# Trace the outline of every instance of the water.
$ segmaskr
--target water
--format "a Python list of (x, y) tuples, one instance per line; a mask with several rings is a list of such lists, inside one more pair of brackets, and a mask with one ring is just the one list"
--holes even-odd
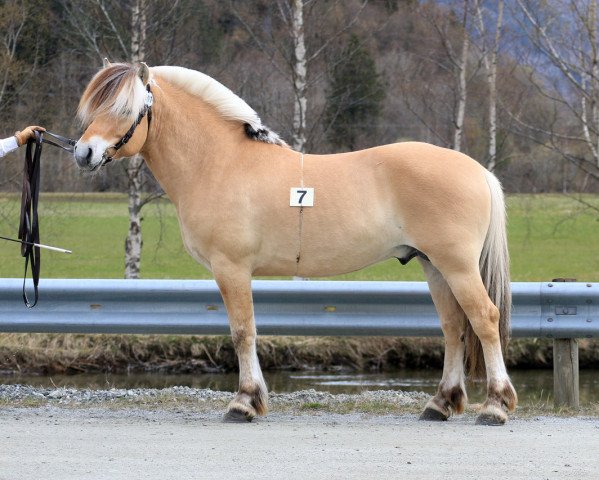
[[(382, 390), (422, 391), (431, 394), (435, 392), (442, 373), (436, 370), (400, 370), (400, 371), (380, 373), (328, 372), (294, 372), (284, 371), (266, 372), (265, 377), (271, 391), (282, 393), (308, 389), (312, 389), (334, 393), (357, 393), (367, 390)], [(175, 386), (185, 386), (225, 391), (236, 391), (238, 379), (237, 373), (225, 374), (174, 374), (152, 373), (133, 373), (131, 374), (93, 374), (38, 376), (24, 376), (18, 375), (0, 376), (0, 382), (7, 384), (26, 384), (43, 387), (67, 387), (101, 389), (114, 388), (163, 388)], [(553, 383), (553, 370), (515, 370), (510, 373), (521, 404), (552, 401)], [(580, 370), (580, 397), (581, 405), (599, 401), (599, 370)], [(473, 402), (480, 402), (484, 397), (484, 384), (468, 386), (469, 399)]]

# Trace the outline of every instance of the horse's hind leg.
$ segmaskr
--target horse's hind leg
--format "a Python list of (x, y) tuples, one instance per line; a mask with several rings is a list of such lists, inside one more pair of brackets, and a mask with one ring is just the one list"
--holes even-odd
[(443, 274), (457, 300), (464, 311), (475, 333), (480, 340), (482, 347), (486, 369), (487, 383), (487, 397), (477, 419), (477, 424), (498, 425), (504, 424), (507, 419), (504, 407), (509, 411), (513, 411), (517, 403), (517, 396), (507, 373), (502, 352), (499, 329), (499, 310), (491, 301), (485, 288), (478, 270), (478, 265), (474, 264), (469, 267), (457, 262), (438, 268)]
[(464, 381), (464, 346), (463, 337), (466, 318), (463, 311), (440, 272), (428, 261), (419, 259), (427, 278), (432, 298), (439, 315), (445, 340), (445, 353), (442, 379), (434, 397), (429, 400), (419, 419), (424, 420), (445, 421), (453, 414), (459, 414), (463, 412), (467, 399)]
[(224, 422), (249, 422), (257, 415), (265, 415), (268, 409), (268, 395), (256, 351), (256, 334), (251, 287), (251, 276), (248, 271), (231, 264), (221, 264), (216, 267), (213, 263), (213, 271), (227, 310), (231, 330), (231, 334), (239, 362), (239, 390), (235, 397), (229, 404), (224, 418)]

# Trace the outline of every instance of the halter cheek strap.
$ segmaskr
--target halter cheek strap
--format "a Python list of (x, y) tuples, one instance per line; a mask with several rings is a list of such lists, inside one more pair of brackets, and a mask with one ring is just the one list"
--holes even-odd
[[(112, 161), (118, 150), (123, 146), (128, 143), (138, 126), (147, 114), (148, 120), (148, 131), (151, 123), (152, 115), (153, 95), (151, 92), (150, 85), (146, 84), (146, 96), (143, 109), (140, 112), (136, 120), (122, 138), (114, 145), (105, 151), (102, 157), (103, 161), (102, 166)], [(109, 149), (113, 149), (113, 153), (109, 156), (108, 152)]]

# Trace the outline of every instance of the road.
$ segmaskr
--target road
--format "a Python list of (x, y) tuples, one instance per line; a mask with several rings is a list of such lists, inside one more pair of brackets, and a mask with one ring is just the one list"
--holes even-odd
[(46, 406), (37, 408), (0, 408), (0, 479), (161, 479), (321, 479), (450, 479), (584, 479), (599, 478), (599, 419), (543, 417), (528, 419), (514, 419), (504, 427), (475, 426), (471, 414), (442, 423), (419, 422), (414, 415), (388, 416), (325, 414), (272, 414), (251, 424), (222, 424), (219, 413), (153, 412), (136, 410), (74, 409)]

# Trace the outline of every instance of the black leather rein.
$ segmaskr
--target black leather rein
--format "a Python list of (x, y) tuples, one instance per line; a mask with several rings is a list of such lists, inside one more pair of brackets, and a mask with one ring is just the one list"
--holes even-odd
[[(43, 143), (48, 143), (72, 153), (74, 149), (75, 141), (50, 132), (35, 131), (35, 137), (27, 142), (23, 176), (20, 219), (18, 237), (21, 244), (21, 254), (25, 259), (25, 267), (22, 292), (24, 303), (30, 309), (37, 304), (39, 296), (38, 288), (40, 272), (40, 246), (38, 211), (38, 207), (40, 180), (40, 162)], [(34, 290), (34, 300), (31, 304), (26, 291), (26, 279), (29, 265), (30, 264)], [(50, 140), (44, 139), (44, 133), (67, 145), (65, 146)]]

